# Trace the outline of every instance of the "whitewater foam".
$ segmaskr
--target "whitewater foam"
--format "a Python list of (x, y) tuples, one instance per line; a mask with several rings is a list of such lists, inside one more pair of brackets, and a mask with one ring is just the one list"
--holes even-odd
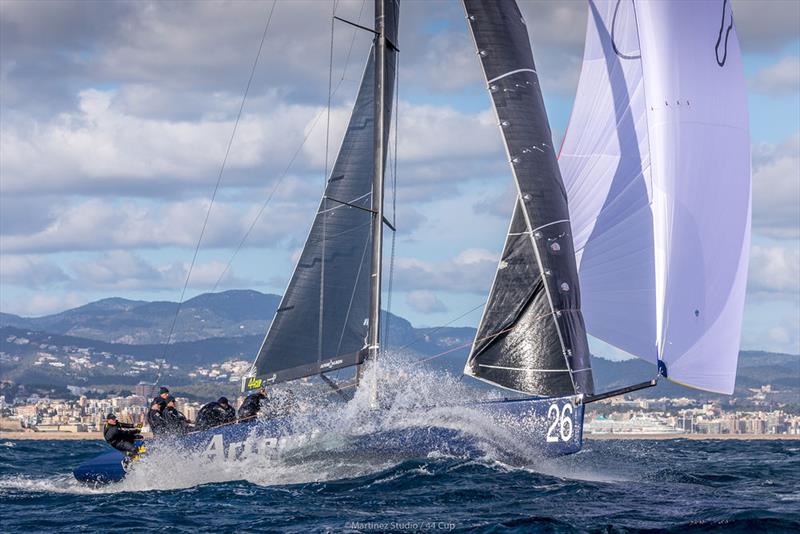
[[(352, 445), (365, 436), (379, 436), (383, 433), (435, 427), (452, 431), (467, 438), (479, 453), (469, 458), (488, 466), (540, 470), (545, 465), (538, 450), (508, 430), (517, 424), (527, 428), (544, 422), (503, 420), (488, 415), (476, 402), (497, 399), (500, 393), (473, 388), (447, 372), (430, 370), (401, 355), (394, 354), (381, 360), (378, 366), (366, 365), (362, 383), (367, 383), (377, 374), (380, 387), (380, 410), (372, 410), (369, 388), (358, 388), (350, 400), (344, 401), (332, 395), (321, 396), (319, 392), (294, 392), (291, 399), (296, 408), (290, 418), (293, 438), (280, 440), (280, 447), (264, 449), (257, 442), (260, 438), (253, 431), (241, 450), (260, 452), (240, 455), (235, 461), (223, 461), (187, 451), (178, 442), (164, 441), (148, 443), (148, 453), (132, 465), (122, 482), (94, 488), (59, 478), (43, 480), (12, 478), (0, 481), (0, 489), (13, 486), (24, 490), (79, 493), (90, 492), (131, 492), (181, 489), (201, 485), (243, 480), (261, 486), (281, 486), (357, 478), (387, 470), (411, 458), (406, 454), (370, 454), (366, 451), (355, 452)], [(426, 457), (434, 459), (459, 457), (443, 443), (432, 443)], [(272, 402), (283, 402), (281, 390), (272, 393)], [(559, 469), (552, 476), (562, 476), (566, 471)]]

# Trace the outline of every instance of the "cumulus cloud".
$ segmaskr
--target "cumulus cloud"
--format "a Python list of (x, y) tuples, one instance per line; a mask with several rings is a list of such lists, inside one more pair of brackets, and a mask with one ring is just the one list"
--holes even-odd
[(774, 246), (752, 246), (751, 252), (748, 287), (751, 292), (767, 292), (775, 294), (782, 294), (794, 299), (800, 297), (800, 250)]
[(400, 257), (395, 260), (394, 286), (399, 290), (413, 291), (420, 290), (473, 293), (486, 295), (497, 265), (497, 256), (489, 251), (481, 249), (468, 249), (461, 252), (452, 259), (436, 262), (425, 261), (417, 258)]
[(800, 89), (800, 56), (785, 56), (775, 63), (764, 68), (757, 72), (751, 83), (751, 87), (758, 92), (771, 95), (786, 95), (797, 94)]
[[(107, 202), (97, 199), (91, 199), (55, 209), (54, 222), (38, 232), (27, 235), (13, 235), (2, 237), (2, 253), (50, 252), (145, 248), (159, 248), (169, 246), (193, 248), (197, 242), (208, 203), (200, 200), (154, 204), (130, 201)], [(214, 205), (203, 243), (204, 247), (234, 247), (254, 219), (257, 208), (244, 209), (236, 205), (219, 202)], [(262, 217), (247, 242), (247, 246), (276, 245), (300, 236), (313, 215), (313, 207), (307, 210), (287, 209), (281, 211), (280, 216)]]
[(63, 282), (69, 279), (66, 273), (55, 263), (44, 257), (28, 255), (0, 255), (0, 278), (3, 284), (7, 284), (32, 288), (38, 288), (56, 283)]
[(763, 52), (779, 50), (785, 45), (796, 41), (800, 35), (800, 4), (794, 0), (772, 0), (768, 2), (761, 0), (733, 0), (732, 6), (737, 32), (743, 49)]
[[(764, 350), (794, 354), (800, 354), (800, 330), (797, 326), (800, 322), (800, 307), (797, 302), (789, 303), (776, 307), (773, 303), (765, 302), (755, 306), (753, 314), (747, 317), (743, 326), (742, 339), (742, 349)], [(753, 317), (757, 313), (761, 317)]]
[(57, 292), (39, 292), (31, 294), (27, 294), (22, 297), (9, 300), (4, 300), (2, 307), (3, 312), (14, 314), (27, 317), (34, 317), (48, 315), (87, 304), (89, 300), (84, 293), (73, 291), (65, 293)]
[(424, 290), (418, 290), (407, 293), (406, 298), (407, 303), (412, 309), (425, 314), (448, 312), (448, 308), (441, 302), (433, 292)]
[(774, 238), (797, 239), (800, 235), (800, 131), (778, 145), (762, 144), (754, 147), (753, 162), (753, 212), (754, 230), (758, 234)]
[[(0, 164), (3, 194), (8, 195), (54, 193), (61, 192), (93, 194), (136, 194), (142, 196), (163, 196), (175, 188), (207, 189), (216, 179), (233, 126), (233, 121), (204, 120), (191, 122), (141, 118), (124, 114), (114, 104), (114, 91), (85, 90), (80, 93), (80, 110), (62, 114), (42, 124), (37, 121), (3, 121), (2, 157)], [(227, 162), (228, 175), (224, 185), (254, 184), (264, 180), (264, 174), (284, 165), (303, 139), (303, 132), (296, 126), (306, 124), (319, 112), (319, 108), (285, 105), (277, 103), (271, 112), (260, 116), (245, 116), (237, 129), (237, 137)], [(238, 170), (251, 172), (230, 175)]]
[[(136, 254), (128, 251), (111, 251), (94, 260), (73, 262), (71, 267), (76, 283), (85, 289), (103, 289), (126, 290), (138, 289), (153, 290), (172, 290), (183, 285), (190, 266), (188, 262), (178, 262), (159, 265), (154, 265)], [(225, 269), (226, 263), (214, 261), (195, 265), (190, 281), (191, 287), (198, 289), (209, 289), (214, 287)], [(220, 283), (226, 286), (251, 287), (255, 282), (236, 277), (229, 269)]]

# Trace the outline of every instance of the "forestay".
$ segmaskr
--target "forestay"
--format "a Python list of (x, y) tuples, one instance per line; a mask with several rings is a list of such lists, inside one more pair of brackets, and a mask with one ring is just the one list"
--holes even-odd
[(702, 389), (730, 393), (734, 385), (745, 290), (750, 232), (750, 165), (746, 91), (741, 56), (728, 0), (682, 2), (590, 0), (584, 60), (576, 101), (559, 160), (569, 199), (588, 333), (649, 361), (663, 360), (670, 379)]
[(502, 133), (518, 190), (518, 198), (501, 260), (464, 373), (510, 389), (539, 396), (556, 396), (594, 392), (589, 353), (580, 306), (580, 298), (566, 195), (563, 187), (525, 23), (515, 2), (487, 2), (465, 0), (464, 5)]

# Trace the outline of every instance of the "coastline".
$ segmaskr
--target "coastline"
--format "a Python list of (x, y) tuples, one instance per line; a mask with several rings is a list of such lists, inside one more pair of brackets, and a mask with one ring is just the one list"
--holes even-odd
[[(102, 441), (104, 440), (102, 432), (82, 432), (78, 433), (70, 432), (16, 432), (2, 431), (0, 434), (0, 440), (97, 440)], [(143, 437), (147, 439), (152, 437), (152, 433), (143, 433)]]
[[(694, 440), (758, 440), (765, 441), (788, 440), (800, 440), (800, 435), (794, 434), (692, 434), (666, 434), (611, 433), (607, 434), (583, 434), (585, 440), (675, 440), (679, 439)], [(1, 431), (0, 440), (103, 440), (102, 432), (83, 432), (79, 433), (65, 432), (17, 432)], [(151, 433), (144, 433), (144, 438), (152, 438)]]
[(584, 440), (676, 440), (680, 439), (700, 441), (709, 440), (756, 440), (765, 441), (788, 440), (800, 440), (800, 435), (794, 434), (656, 434), (634, 433), (622, 433), (594, 434), (584, 433)]

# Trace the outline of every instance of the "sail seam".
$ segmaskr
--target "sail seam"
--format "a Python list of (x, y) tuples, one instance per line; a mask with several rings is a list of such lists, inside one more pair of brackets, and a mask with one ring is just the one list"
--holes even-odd
[(527, 68), (520, 68), (507, 72), (489, 80), (486, 82), (489, 84), (504, 78), (511, 75), (522, 72), (531, 72), (535, 74), (537, 72), (533, 69)]

